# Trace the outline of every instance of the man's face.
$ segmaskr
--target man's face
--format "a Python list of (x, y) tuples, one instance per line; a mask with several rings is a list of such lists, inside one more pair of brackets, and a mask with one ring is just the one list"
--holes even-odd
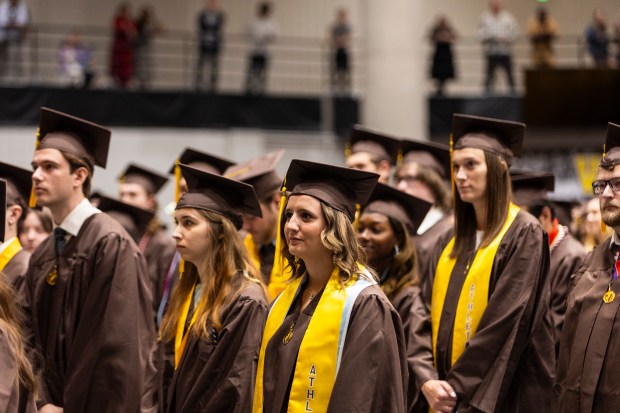
[(81, 187), (83, 180), (79, 179), (77, 171), (72, 173), (70, 169), (70, 165), (59, 150), (55, 149), (40, 149), (35, 151), (32, 163), (33, 171), (32, 177), (34, 190), (38, 204), (52, 208), (67, 202), (72, 195), (75, 188)]
[(346, 166), (349, 168), (364, 171), (376, 173), (380, 175), (379, 182), (387, 184), (389, 181), (391, 170), (391, 166), (389, 162), (385, 160), (382, 161), (378, 164), (373, 162), (372, 155), (366, 152), (357, 152), (347, 157), (346, 162)]
[(137, 183), (121, 183), (119, 186), (119, 196), (121, 201), (130, 205), (147, 210), (152, 210), (154, 207), (154, 201), (153, 196), (148, 194), (145, 188), (141, 185)]
[(253, 240), (256, 245), (265, 245), (271, 243), (276, 238), (277, 228), (277, 222), (279, 210), (279, 204), (277, 200), (269, 202), (260, 202), (262, 218), (249, 215), (243, 215), (244, 223), (243, 230), (251, 234)]
[[(603, 222), (607, 225), (615, 229), (620, 227), (620, 193), (614, 192), (608, 184), (599, 196), (601, 215)], [(616, 165), (613, 170), (610, 171), (603, 168), (599, 168), (597, 180), (608, 180), (620, 177), (620, 165)]]

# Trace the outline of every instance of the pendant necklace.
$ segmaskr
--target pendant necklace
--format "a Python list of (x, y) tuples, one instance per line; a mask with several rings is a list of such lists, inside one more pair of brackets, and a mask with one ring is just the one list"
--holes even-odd
[[(299, 311), (290, 326), (282, 341), (283, 345), (285, 345), (289, 343), (292, 338), (294, 334), (294, 328), (297, 321), (302, 310), (303, 304), (303, 293), (302, 295), (302, 304), (300, 307)], [(306, 300), (308, 304), (315, 298), (318, 293), (319, 292), (313, 292), (308, 290), (309, 292), (309, 298)]]

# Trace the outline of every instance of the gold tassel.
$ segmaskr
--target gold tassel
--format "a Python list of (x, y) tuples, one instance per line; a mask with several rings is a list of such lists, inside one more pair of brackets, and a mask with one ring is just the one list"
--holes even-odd
[(453, 211), (455, 208), (455, 182), (454, 173), (453, 156), (454, 148), (453, 135), (454, 134), (450, 133), (450, 141), (449, 146), (450, 146), (449, 150), (450, 158), (450, 175), (451, 179), (452, 199), (452, 203)]
[(602, 158), (605, 158), (606, 156), (606, 145), (604, 142), (603, 147), (603, 151)]
[(285, 274), (286, 263), (284, 261), (284, 257), (282, 253), (283, 240), (281, 234), (281, 230), (282, 220), (287, 199), (286, 190), (286, 178), (285, 176), (281, 191), (280, 205), (277, 226), (276, 242), (273, 267), (268, 288), (269, 297), (270, 301), (276, 298), (279, 293), (285, 289), (287, 279), (284, 279), (287, 274)]
[(178, 202), (181, 196), (181, 179), (182, 175), (181, 174), (180, 162), (178, 159), (175, 163), (174, 171), (175, 181), (175, 193), (174, 197), (175, 203), (179, 203)]
[(347, 157), (351, 156), (352, 152), (352, 147), (350, 143), (351, 142), (347, 142), (347, 145), (346, 143), (344, 153), (345, 157)]
[(356, 203), (356, 210), (353, 225), (353, 227), (356, 233), (357, 233), (359, 225), (359, 220), (361, 213), (361, 205), (358, 203)]
[(181, 279), (183, 275), (185, 268), (185, 262), (183, 258), (180, 258), (179, 263), (179, 279)]
[(402, 166), (403, 160), (403, 153), (402, 148), (399, 148), (397, 153), (396, 166), (398, 167)]
[[(37, 205), (37, 201), (36, 196), (34, 190), (34, 185), (32, 184), (31, 188), (31, 192), (29, 200), (29, 207), (34, 209)], [(35, 144), (35, 151), (39, 148), (40, 142), (40, 128), (37, 128)]]

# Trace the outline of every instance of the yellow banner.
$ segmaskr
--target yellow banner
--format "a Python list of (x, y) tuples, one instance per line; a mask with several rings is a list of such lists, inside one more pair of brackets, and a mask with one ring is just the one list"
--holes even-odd
[(599, 163), (601, 159), (601, 154), (591, 153), (585, 153), (583, 154), (576, 154), (574, 157), (574, 164), (583, 193), (590, 195), (592, 194), (592, 182), (596, 180)]

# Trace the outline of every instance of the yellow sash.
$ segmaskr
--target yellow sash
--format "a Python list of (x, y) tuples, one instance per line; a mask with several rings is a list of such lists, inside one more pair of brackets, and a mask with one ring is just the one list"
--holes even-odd
[(177, 326), (177, 331), (175, 337), (175, 369), (178, 367), (183, 353), (192, 327), (195, 322), (201, 306), (199, 305), (195, 309), (187, 329), (184, 335), (185, 326), (191, 302), (194, 298), (194, 293), (196, 286), (194, 285), (183, 305), (181, 314)]
[[(288, 405), (288, 412), (326, 412), (339, 367), (346, 336), (349, 320), (353, 304), (361, 291), (368, 286), (375, 284), (370, 275), (364, 270), (368, 277), (356, 277), (348, 282), (343, 290), (338, 271), (335, 267), (325, 288), (302, 340), (297, 359)], [(253, 413), (263, 413), (263, 377), (266, 347), (273, 335), (282, 324), (296, 296), (300, 293), (301, 277), (289, 284), (273, 304), (267, 319), (260, 350), (254, 397)], [(268, 366), (267, 368), (277, 368), (277, 366)]]
[(18, 238), (16, 236), (4, 249), (0, 255), (0, 271), (2, 271), (8, 263), (22, 248), (21, 244)]
[[(481, 318), (487, 306), (489, 286), (494, 259), (501, 241), (513, 222), (519, 211), (519, 207), (511, 203), (506, 220), (501, 230), (488, 246), (478, 249), (467, 273), (458, 302), (454, 324), (451, 364), (452, 366), (461, 355), (468, 343), (475, 334)], [(431, 305), (431, 313), (433, 348), (436, 363), (436, 349), (440, 320), (449, 283), (456, 259), (450, 257), (454, 242), (454, 237), (443, 251), (439, 260), (434, 280)]]
[[(274, 257), (274, 262), (270, 276), (268, 285), (269, 301), (271, 301), (277, 297), (286, 287), (292, 276), (292, 269), (284, 263), (282, 255), (277, 250)], [(257, 247), (254, 242), (251, 234), (247, 234), (244, 240), (244, 244), (250, 255), (252, 261), (255, 266), (260, 269), (260, 259)]]

